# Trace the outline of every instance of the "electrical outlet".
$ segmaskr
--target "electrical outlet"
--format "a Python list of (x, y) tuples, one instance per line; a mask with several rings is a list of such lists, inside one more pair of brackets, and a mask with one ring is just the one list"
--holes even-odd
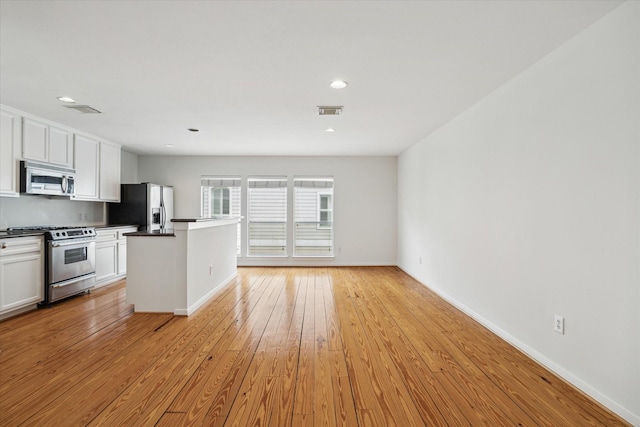
[(554, 318), (554, 330), (559, 333), (564, 335), (564, 317), (563, 317), (559, 315), (555, 315)]

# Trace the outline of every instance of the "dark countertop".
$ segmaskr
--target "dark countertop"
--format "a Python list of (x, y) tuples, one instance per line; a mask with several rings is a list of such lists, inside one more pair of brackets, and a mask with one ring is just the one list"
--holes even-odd
[(95, 226), (96, 229), (111, 228), (119, 228), (130, 227), (134, 227), (138, 228), (139, 226), (136, 224), (108, 224), (110, 225), (105, 225)]
[(5, 231), (0, 231), (0, 239), (5, 238), (29, 237), (34, 236), (44, 236), (45, 232), (46, 231), (33, 231), (18, 233), (8, 233)]
[(240, 220), (241, 217), (219, 216), (220, 217), (202, 218), (188, 218), (172, 219), (171, 222), (204, 222), (213, 221), (228, 220), (232, 220), (236, 219)]
[(166, 229), (164, 230), (141, 230), (134, 232), (126, 233), (122, 234), (127, 237), (143, 236), (150, 237), (175, 237), (174, 230), (172, 229)]

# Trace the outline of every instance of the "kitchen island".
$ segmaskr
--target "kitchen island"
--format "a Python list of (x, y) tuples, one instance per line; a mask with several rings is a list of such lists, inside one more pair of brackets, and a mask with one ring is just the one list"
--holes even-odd
[(228, 218), (216, 219), (172, 219), (172, 229), (148, 231), (144, 230), (125, 234), (128, 238), (127, 265), (127, 302), (134, 305), (134, 312), (169, 312), (179, 315), (190, 315), (237, 275), (237, 225), (240, 218)]

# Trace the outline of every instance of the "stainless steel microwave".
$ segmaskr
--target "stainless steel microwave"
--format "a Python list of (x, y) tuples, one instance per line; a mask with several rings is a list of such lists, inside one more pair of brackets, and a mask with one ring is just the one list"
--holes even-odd
[(63, 196), (71, 196), (75, 194), (75, 170), (61, 166), (25, 161), (20, 161), (20, 193), (33, 194)]

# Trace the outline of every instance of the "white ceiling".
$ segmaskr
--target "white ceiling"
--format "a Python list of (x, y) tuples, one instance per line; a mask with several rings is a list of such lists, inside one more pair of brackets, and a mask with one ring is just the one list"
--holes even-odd
[[(104, 1), (0, 1), (0, 103), (122, 144), (127, 150), (141, 154), (264, 155), (396, 155), (443, 125), (616, 7), (618, 1)], [(103, 112), (99, 115), (81, 114), (63, 107), (57, 96), (68, 95)], [(344, 114), (337, 117), (317, 116), (317, 105), (344, 105)], [(350, 85), (341, 91), (328, 86), (335, 79), (345, 79)], [(200, 128), (199, 134), (186, 131), (190, 127)], [(334, 133), (324, 132), (329, 126), (338, 130)]]

